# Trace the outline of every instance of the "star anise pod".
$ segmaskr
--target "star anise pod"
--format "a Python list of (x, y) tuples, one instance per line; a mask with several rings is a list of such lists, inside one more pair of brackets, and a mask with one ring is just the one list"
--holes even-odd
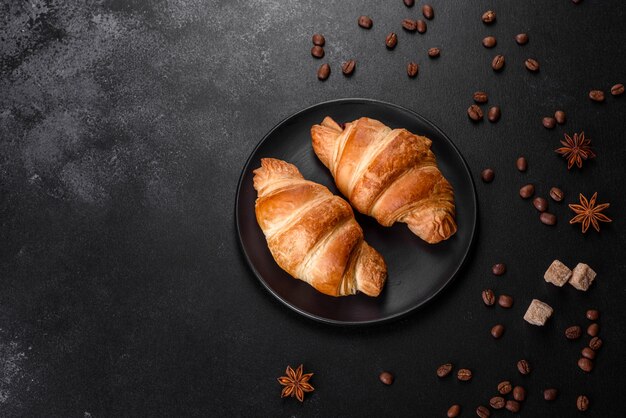
[(286, 376), (283, 376), (277, 379), (280, 384), (284, 386), (281, 393), (281, 397), (295, 396), (302, 403), (304, 399), (304, 392), (311, 392), (315, 389), (308, 382), (313, 373), (303, 374), (303, 365), (301, 364), (295, 371), (288, 365), (286, 369)]
[(568, 171), (575, 163), (578, 168), (582, 168), (583, 160), (593, 158), (596, 156), (591, 149), (590, 144), (591, 140), (585, 138), (584, 131), (579, 134), (576, 133), (571, 137), (565, 133), (565, 140), (560, 141), (563, 146), (554, 151), (558, 153), (568, 160)]
[(585, 233), (588, 229), (590, 224), (593, 225), (594, 229), (599, 232), (600, 228), (598, 221), (603, 222), (611, 222), (613, 221), (601, 212), (601, 211), (609, 207), (609, 203), (598, 204), (596, 207), (597, 191), (589, 201), (581, 194), (579, 194), (580, 204), (569, 204), (569, 208), (577, 214), (568, 222), (571, 224), (578, 223), (582, 223), (582, 232)]

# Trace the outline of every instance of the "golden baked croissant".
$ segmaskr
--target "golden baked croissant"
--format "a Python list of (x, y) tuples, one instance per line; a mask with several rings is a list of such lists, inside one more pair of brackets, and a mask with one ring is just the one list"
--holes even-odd
[(271, 253), (280, 267), (294, 277), (306, 282), (322, 293), (333, 296), (350, 295), (360, 291), (370, 296), (378, 296), (385, 282), (387, 270), (386, 265), (381, 255), (364, 241), (362, 229), (357, 223), (350, 205), (342, 198), (333, 194), (324, 186), (305, 179), (294, 165), (278, 159), (263, 158), (259, 169), (254, 170), (254, 187), (258, 195), (255, 206), (257, 221), (264, 233)]
[(359, 212), (372, 216), (382, 225), (389, 226), (396, 222), (404, 222), (414, 234), (429, 243), (436, 243), (447, 239), (456, 232), (454, 196), (452, 188), (437, 167), (435, 157), (430, 149), (431, 139), (413, 134), (405, 129), (392, 129), (377, 120), (364, 117), (346, 124), (344, 129), (330, 117), (326, 117), (321, 124), (312, 126), (311, 131), (313, 148), (319, 159), (331, 172), (339, 189)]

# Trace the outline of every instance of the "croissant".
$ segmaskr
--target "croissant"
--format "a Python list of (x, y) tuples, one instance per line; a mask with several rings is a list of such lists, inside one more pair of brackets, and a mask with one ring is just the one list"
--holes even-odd
[(436, 165), (435, 154), (430, 150), (431, 140), (414, 134), (405, 129), (392, 129), (379, 121), (365, 117), (346, 124), (344, 129), (330, 117), (326, 117), (322, 123), (311, 128), (312, 144), (316, 155), (331, 172), (340, 191), (359, 212), (373, 217), (383, 226), (390, 226), (396, 222), (406, 223), (411, 231), (425, 241), (432, 244), (447, 239), (456, 232), (454, 195), (453, 190)]

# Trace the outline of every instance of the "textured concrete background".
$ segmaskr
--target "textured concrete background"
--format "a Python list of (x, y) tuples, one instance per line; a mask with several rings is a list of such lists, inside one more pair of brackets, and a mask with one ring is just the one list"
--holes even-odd
[[(267, 0), (245, 1), (159, 0), (64, 1), (0, 0), (0, 416), (322, 416), (440, 416), (455, 401), (464, 405), (466, 416), (495, 393), (496, 382), (507, 377), (525, 385), (530, 391), (522, 416), (573, 416), (576, 394), (588, 393), (593, 402), (588, 416), (619, 416), (614, 407), (622, 395), (626, 371), (622, 355), (626, 348), (624, 264), (624, 145), (626, 98), (610, 98), (601, 106), (586, 99), (588, 90), (626, 82), (624, 2), (586, 0), (577, 7), (569, 1), (432, 1), (436, 16), (423, 36), (401, 31), (400, 20), (420, 14), (417, 8), (407, 10), (400, 0), (381, 2)], [(370, 97), (397, 103), (421, 113), (443, 129), (459, 147), (476, 176), (486, 165), (496, 169), (496, 181), (487, 187), (479, 183), (480, 228), (473, 256), (455, 284), (431, 305), (401, 321), (380, 327), (356, 330), (330, 328), (302, 319), (273, 300), (252, 276), (238, 250), (233, 215), (237, 179), (248, 155), (268, 129), (293, 112), (321, 101), (341, 97)], [(599, 191), (600, 201), (610, 201), (614, 223), (584, 237), (566, 222), (570, 215), (565, 205), (553, 205), (560, 223), (552, 229), (538, 223), (534, 209), (517, 197), (518, 187), (532, 180), (544, 196), (551, 185), (561, 185), (571, 203), (577, 194)], [(583, 311), (593, 305), (602, 310), (602, 335), (606, 343), (589, 377), (575, 367), (580, 346), (563, 341), (562, 330), (573, 322), (585, 325)], [(599, 273), (598, 284), (587, 294), (544, 286), (540, 276), (554, 257), (570, 264), (585, 260)], [(584, 130), (592, 138), (599, 157), (580, 171), (569, 172), (553, 151), (563, 133)], [(280, 398), (276, 379), (287, 365), (303, 363), (313, 372), (316, 391), (302, 404)], [(499, 124), (470, 124), (465, 113), (474, 90), (484, 89), (504, 113)], [(520, 319), (531, 297), (546, 299), (558, 311), (547, 329), (529, 329)], [(476, 378), (469, 385), (436, 381), (434, 369), (447, 360), (475, 369)], [(334, 69), (328, 82), (320, 83), (314, 76), (320, 62), (310, 57), (310, 36), (317, 31), (327, 36), (326, 59)], [(480, 290), (487, 286), (516, 296), (512, 311), (486, 311), (480, 303)], [(548, 132), (539, 122), (560, 107), (568, 113), (568, 124)], [(521, 380), (513, 366), (520, 357), (529, 357), (537, 371)], [(500, 281), (488, 276), (490, 264), (507, 261), (511, 273)], [(356, 73), (349, 80), (340, 75), (339, 64), (350, 57), (358, 61)], [(381, 369), (392, 369), (398, 378), (393, 387), (382, 387), (376, 379)], [(546, 404), (540, 390), (550, 384), (563, 391), (557, 403)], [(508, 65), (500, 75), (488, 67), (494, 54), (505, 53)], [(504, 339), (494, 342), (487, 332), (496, 321), (508, 326)], [(421, 63), (420, 77), (409, 81), (404, 72), (409, 59)], [(395, 29), (400, 39), (395, 52), (383, 48), (385, 34)], [(531, 167), (524, 176), (513, 169), (516, 156), (526, 154)], [(486, 28), (479, 18), (490, 7), (498, 12), (497, 24)], [(376, 23), (370, 32), (356, 26), (359, 14), (370, 14)], [(541, 72), (531, 75), (522, 66), (528, 56), (540, 60)], [(488, 33), (498, 37), (498, 47), (487, 51), (479, 43)], [(512, 36), (528, 31), (531, 43), (519, 48)], [(434, 45), (443, 49), (441, 58), (429, 61), (425, 51)]]

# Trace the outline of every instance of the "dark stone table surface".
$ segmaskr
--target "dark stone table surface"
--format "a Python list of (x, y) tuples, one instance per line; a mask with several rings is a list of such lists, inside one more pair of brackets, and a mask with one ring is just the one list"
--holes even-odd
[[(191, 0), (110, 0), (104, 1), (2, 0), (0, 8), (0, 415), (8, 417), (203, 416), (333, 417), (362, 416), (443, 416), (450, 404), (461, 403), (466, 417), (496, 393), (497, 382), (507, 378), (529, 390), (520, 416), (576, 417), (575, 398), (584, 392), (592, 400), (586, 416), (621, 417), (626, 371), (626, 280), (624, 212), (626, 97), (608, 97), (603, 104), (590, 102), (587, 92), (626, 82), (626, 6), (623, 0), (548, 1), (431, 1), (436, 13), (423, 36), (402, 31), (401, 19), (420, 16), (418, 7), (407, 9), (401, 1)], [(460, 149), (475, 176), (479, 205), (477, 240), (467, 264), (450, 287), (424, 308), (394, 323), (357, 329), (331, 327), (303, 318), (278, 303), (253, 276), (240, 253), (234, 222), (235, 186), (246, 159), (263, 135), (282, 119), (307, 106), (342, 97), (376, 98), (413, 109), (439, 125)], [(590, 374), (577, 369), (578, 354), (589, 338), (567, 342), (562, 333), (569, 324), (588, 325), (583, 313), (592, 306), (601, 310), (601, 336), (605, 343)], [(571, 266), (586, 261), (599, 275), (587, 293), (545, 284), (542, 274), (555, 257)], [(569, 225), (569, 203), (598, 191), (598, 202), (612, 202), (607, 212), (614, 222), (582, 235), (579, 225)], [(532, 204), (517, 197), (520, 186), (531, 181), (543, 197), (555, 184), (566, 192), (565, 202), (549, 205), (559, 219), (555, 228), (542, 225)], [(582, 131), (590, 138), (598, 157), (571, 171), (554, 151), (564, 134)], [(292, 398), (281, 399), (278, 381), (286, 366), (302, 364), (313, 373), (314, 392), (301, 404)], [(502, 106), (501, 121), (471, 124), (465, 112), (476, 90), (489, 92), (489, 104)], [(555, 315), (543, 329), (527, 325), (521, 317), (533, 297), (553, 305)], [(332, 74), (325, 83), (315, 79), (319, 61), (310, 56), (311, 34), (323, 33)], [(436, 366), (447, 361), (472, 369), (475, 377), (468, 383), (435, 377)], [(484, 308), (479, 294), (486, 287), (515, 296), (511, 310)], [(547, 131), (540, 120), (560, 108), (568, 114), (566, 124)], [(339, 64), (350, 57), (358, 62), (353, 78), (342, 77)], [(498, 52), (506, 56), (504, 72), (494, 74), (489, 63)], [(508, 274), (498, 279), (489, 273), (493, 262), (507, 262)], [(514, 365), (522, 357), (534, 366), (530, 376), (520, 376)], [(355, 23), (361, 13), (373, 16), (374, 28), (366, 32)], [(495, 182), (485, 186), (478, 177), (485, 166), (496, 170)], [(389, 31), (398, 31), (398, 47), (387, 52), (383, 40)], [(559, 387), (559, 398), (550, 404), (541, 398), (544, 387)], [(396, 382), (388, 388), (377, 380), (382, 369), (394, 372)], [(508, 327), (502, 339), (495, 341), (488, 333), (496, 322)], [(527, 72), (522, 62), (531, 56), (541, 62), (538, 74)], [(406, 64), (413, 59), (421, 65), (417, 79), (406, 77)], [(497, 12), (496, 24), (485, 26), (480, 15), (491, 7)], [(527, 156), (530, 170), (522, 174), (514, 168), (519, 155)], [(499, 39), (496, 49), (484, 49), (480, 39), (491, 34)], [(512, 37), (527, 31), (531, 42), (519, 47)], [(430, 60), (425, 51), (434, 45), (441, 48), (441, 58)]]

